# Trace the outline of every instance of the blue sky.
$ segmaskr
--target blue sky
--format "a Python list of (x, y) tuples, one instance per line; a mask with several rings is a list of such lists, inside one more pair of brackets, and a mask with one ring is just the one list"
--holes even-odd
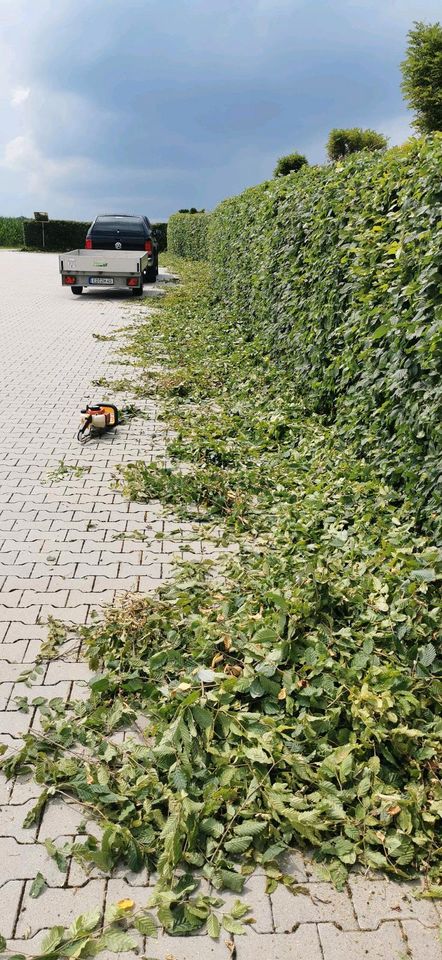
[(383, 131), (394, 145), (410, 135), (410, 116), (401, 97), (399, 64), (404, 55), (407, 32), (414, 20), (440, 20), (441, 0), (101, 0), (0, 0), (0, 214), (16, 215), (47, 209), (51, 217), (89, 219), (99, 212), (142, 212), (161, 220), (180, 207), (196, 206), (210, 209), (223, 198), (270, 177), (278, 156), (298, 149), (313, 162), (323, 162), (326, 137), (332, 126), (369, 126)]

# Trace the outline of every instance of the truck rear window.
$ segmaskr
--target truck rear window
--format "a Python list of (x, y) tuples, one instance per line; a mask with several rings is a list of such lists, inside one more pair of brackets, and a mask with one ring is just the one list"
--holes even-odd
[(143, 221), (134, 217), (100, 217), (94, 222), (93, 233), (96, 229), (100, 234), (114, 234), (118, 231), (125, 234), (136, 235), (144, 235), (144, 228)]

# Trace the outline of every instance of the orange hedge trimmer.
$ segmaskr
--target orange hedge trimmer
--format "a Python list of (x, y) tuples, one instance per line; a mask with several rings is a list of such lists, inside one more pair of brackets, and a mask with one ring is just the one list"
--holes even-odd
[(104, 433), (115, 428), (118, 424), (119, 420), (118, 409), (114, 405), (107, 403), (89, 405), (81, 410), (81, 425), (76, 437), (80, 442), (84, 443), (93, 438), (98, 437)]

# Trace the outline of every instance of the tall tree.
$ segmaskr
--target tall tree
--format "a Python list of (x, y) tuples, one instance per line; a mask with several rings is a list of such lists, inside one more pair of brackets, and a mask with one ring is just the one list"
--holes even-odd
[(401, 65), (403, 77), (402, 89), (405, 99), (415, 113), (414, 125), (420, 133), (429, 133), (433, 131), (442, 131), (442, 27), (440, 23), (428, 24), (421, 22), (415, 22), (414, 27), (408, 33), (409, 38), (406, 57)]

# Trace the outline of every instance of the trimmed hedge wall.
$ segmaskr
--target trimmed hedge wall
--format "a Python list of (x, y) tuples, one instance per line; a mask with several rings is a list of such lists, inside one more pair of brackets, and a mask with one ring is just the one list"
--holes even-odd
[(12, 218), (14, 217), (0, 217), (0, 246), (13, 247), (23, 247), (23, 229), (24, 217)]
[(442, 324), (441, 271), (442, 258), (441, 199), (442, 135), (423, 141), (418, 139), (382, 155), (359, 154), (333, 166), (305, 170), (251, 189), (220, 204), (210, 217), (209, 244), (215, 294), (236, 319), (262, 337), (263, 345), (290, 370), (295, 389), (302, 394), (308, 407), (338, 424), (344, 438), (355, 441), (361, 453), (377, 465), (382, 476), (408, 494), (423, 521), (430, 525), (440, 523), (442, 430)]
[(159, 222), (157, 223), (153, 223), (152, 225), (155, 236), (158, 242), (158, 249), (159, 253), (167, 251), (167, 236), (168, 226), (167, 222)]
[(201, 212), (192, 214), (188, 213), (175, 213), (168, 220), (168, 252), (187, 259), (200, 260), (206, 260), (208, 256), (207, 238), (208, 234), (208, 225), (210, 218), (209, 214)]
[(46, 222), (27, 220), (24, 223), (24, 232), (25, 246), (34, 249), (62, 252), (84, 246), (86, 234), (92, 222), (50, 220)]

